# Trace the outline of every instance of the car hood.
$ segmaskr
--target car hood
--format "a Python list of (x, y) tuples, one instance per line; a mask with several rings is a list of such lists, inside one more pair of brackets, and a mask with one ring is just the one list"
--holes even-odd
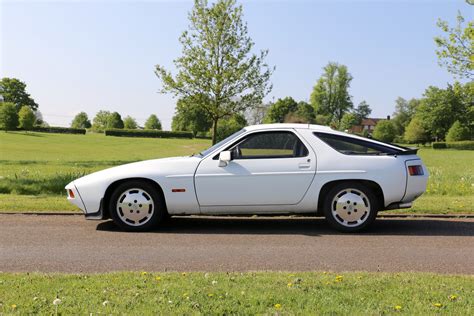
[(102, 170), (85, 176), (72, 182), (77, 186), (92, 182), (109, 182), (125, 178), (140, 177), (154, 179), (162, 177), (176, 176), (193, 175), (201, 159), (200, 157), (194, 156), (189, 157), (176, 157), (156, 159), (136, 162), (122, 165)]

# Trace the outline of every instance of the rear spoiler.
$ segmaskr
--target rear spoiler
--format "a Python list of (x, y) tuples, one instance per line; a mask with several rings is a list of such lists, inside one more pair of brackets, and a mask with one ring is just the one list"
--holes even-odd
[(417, 154), (418, 148), (407, 148), (406, 150), (400, 151), (395, 154), (397, 155), (413, 155)]

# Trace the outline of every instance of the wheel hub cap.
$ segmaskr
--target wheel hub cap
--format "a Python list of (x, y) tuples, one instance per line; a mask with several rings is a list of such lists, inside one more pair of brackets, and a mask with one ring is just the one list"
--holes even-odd
[(359, 190), (355, 189), (346, 189), (339, 192), (334, 198), (332, 202), (331, 207), (332, 213), (335, 219), (341, 224), (345, 226), (350, 227), (361, 225), (368, 217), (370, 210), (370, 205), (369, 200), (365, 194)]
[(137, 188), (133, 188), (126, 191), (121, 194), (117, 202), (117, 213), (122, 221), (132, 226), (140, 226), (144, 224), (149, 221), (153, 214), (154, 210), (154, 204), (152, 199), (150, 195), (145, 191), (141, 189)]

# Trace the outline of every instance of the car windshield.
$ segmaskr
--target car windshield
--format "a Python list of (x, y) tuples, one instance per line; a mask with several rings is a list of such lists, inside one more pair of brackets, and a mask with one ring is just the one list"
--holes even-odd
[(212, 152), (216, 149), (220, 147), (222, 145), (230, 141), (231, 140), (246, 131), (244, 130), (246, 129), (242, 129), (229, 136), (223, 140), (219, 142), (207, 149), (199, 153), (199, 155), (204, 157), (205, 156)]

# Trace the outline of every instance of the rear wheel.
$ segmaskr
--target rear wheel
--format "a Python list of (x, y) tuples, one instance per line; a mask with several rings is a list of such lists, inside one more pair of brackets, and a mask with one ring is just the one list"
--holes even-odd
[(365, 229), (374, 222), (379, 208), (379, 203), (376, 197), (370, 189), (361, 183), (355, 182), (346, 182), (335, 185), (328, 193), (325, 199), (324, 210), (326, 218), (330, 225), (336, 229), (343, 232), (354, 232), (361, 231)]
[(109, 211), (112, 219), (119, 227), (127, 231), (148, 231), (164, 220), (167, 213), (161, 196), (155, 187), (147, 182), (134, 180), (120, 184), (112, 193), (109, 205)]

